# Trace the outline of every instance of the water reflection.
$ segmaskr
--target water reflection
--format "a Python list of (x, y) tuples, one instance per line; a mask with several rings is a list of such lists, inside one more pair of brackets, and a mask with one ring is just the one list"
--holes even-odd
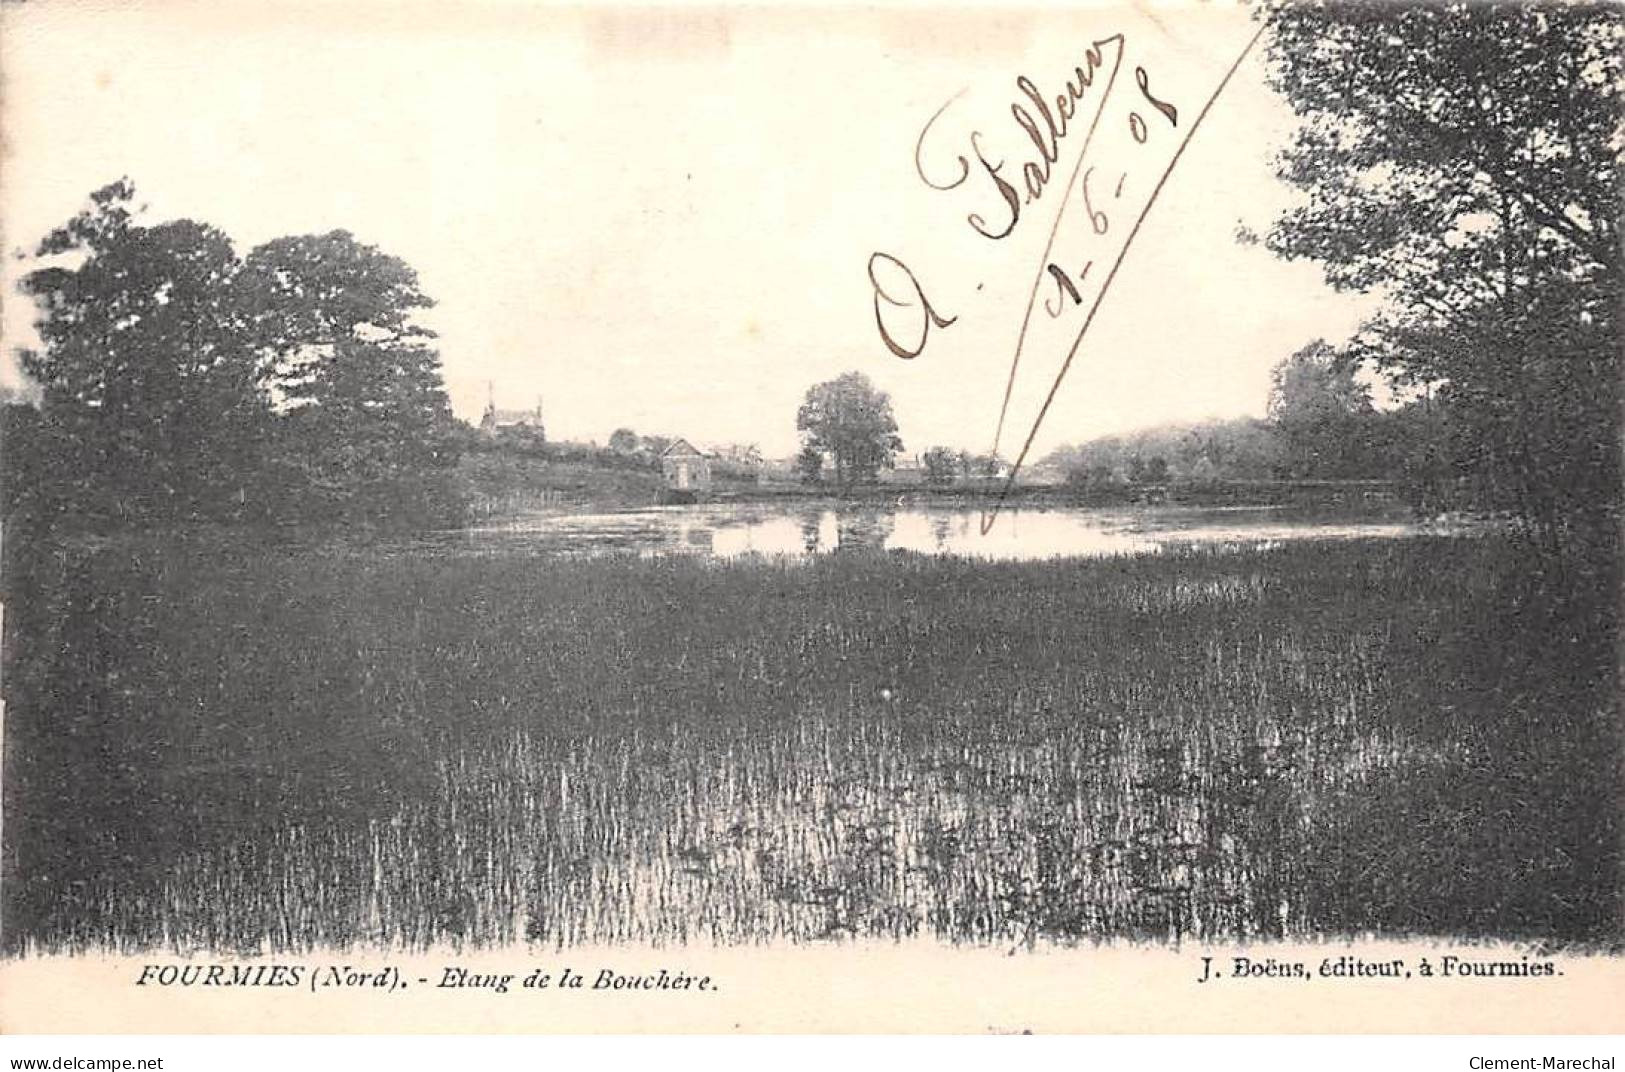
[(1395, 538), (1433, 530), (1390, 516), (1330, 519), (1263, 508), (1005, 509), (983, 533), (981, 509), (928, 506), (883, 507), (822, 503), (669, 507), (600, 514), (540, 515), (471, 530), (464, 535), (476, 543), (521, 543), (537, 550), (560, 553), (698, 554), (725, 559), (748, 555), (804, 557), (864, 549), (880, 549), (996, 560), (1028, 560), (1055, 557), (1092, 557), (1152, 553), (1176, 544), (1230, 544), (1253, 547), (1306, 538)]

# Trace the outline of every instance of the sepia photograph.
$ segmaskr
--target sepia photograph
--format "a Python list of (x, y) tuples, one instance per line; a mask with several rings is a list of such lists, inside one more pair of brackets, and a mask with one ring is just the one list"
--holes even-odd
[(1292, 0), (1067, 4), (748, 5), (7, 0), (0, 1), (0, 597), (3, 601), (3, 807), (0, 811), (0, 1031), (142, 1030), (911, 1032), (1354, 1030), (1625, 1032), (1625, 765), (1619, 697), (1625, 7), (1579, 2)]

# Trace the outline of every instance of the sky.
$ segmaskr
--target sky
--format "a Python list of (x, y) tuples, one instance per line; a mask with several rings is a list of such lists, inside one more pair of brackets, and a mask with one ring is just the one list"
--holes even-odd
[[(1035, 436), (1030, 461), (1056, 445), (1162, 423), (1264, 413), (1271, 365), (1316, 337), (1345, 338), (1371, 309), (1369, 299), (1329, 292), (1314, 264), (1287, 264), (1234, 238), (1239, 224), (1263, 230), (1294, 196), (1274, 178), (1269, 157), (1291, 130), (1292, 114), (1266, 87), (1260, 48), (1247, 55), (1200, 125), (1194, 120), (1255, 29), (1238, 8), (1208, 3), (1033, 7), (556, 7), (514, 1), (110, 4), (33, 0), (0, 6), (4, 345), (0, 382), (17, 382), (11, 351), (30, 342), (32, 310), (14, 289), (30, 249), (104, 183), (128, 175), (153, 221), (189, 216), (225, 229), (242, 253), (275, 236), (344, 229), (413, 265), (436, 306), (422, 320), (437, 331), (447, 387), (457, 414), (476, 421), (490, 394), (503, 409), (543, 404), (551, 438), (604, 442), (618, 426), (711, 444), (756, 443), (771, 457), (795, 452), (795, 412), (809, 385), (858, 369), (890, 394), (906, 449), (991, 446), (1028, 297), (1068, 304), (1044, 266), (1051, 257), (1068, 265), (1084, 303), (1053, 321), (1036, 311), (1002, 451), (1020, 445), (1117, 253), (1123, 257)], [(1025, 77), (1046, 100), (1062, 93), (1095, 42), (1116, 37), (1114, 82), (1087, 87), (1048, 183), (998, 241), (976, 233), (967, 217), (996, 232), (1011, 214), (970, 148), (970, 134), (1013, 184), (1039, 152), (1012, 112)], [(912, 361), (893, 356), (878, 332), (871, 257), (883, 252), (876, 277), (896, 300), (911, 276), (942, 321)], [(1097, 240), (1065, 173), (1080, 156), (1095, 176), (1089, 208), (1110, 213), (1110, 234)], [(892, 331), (911, 346), (921, 310), (881, 302)], [(1190, 138), (1128, 246), (1122, 240), (1184, 135)], [(933, 189), (952, 177), (967, 154), (968, 178), (952, 190)], [(1083, 153), (1084, 117), (1098, 111), (1098, 133)], [(1131, 140), (1130, 111), (1145, 121), (1146, 145)], [(1173, 104), (1179, 122), (1169, 122), (1148, 97)]]

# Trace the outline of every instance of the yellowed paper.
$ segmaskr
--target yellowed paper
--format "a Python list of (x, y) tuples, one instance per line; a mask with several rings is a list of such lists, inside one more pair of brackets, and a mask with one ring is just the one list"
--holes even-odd
[[(115, 757), (83, 745), (85, 818), (29, 803), (7, 813), (8, 956), (0, 963), (0, 1028), (9, 1033), (566, 1032), (1610, 1033), (1625, 1030), (1617, 845), (1542, 843), (1544, 829), (1618, 830), (1617, 768), (1585, 807), (1543, 779), (1590, 775), (1508, 758), (1499, 737), (1435, 734), (1410, 724), (1517, 692), (1461, 638), (1417, 631), (1467, 619), (1413, 615), (1390, 549), (1480, 532), (1465, 510), (1405, 514), (1389, 482), (1332, 479), (1340, 515), (1307, 528), (1271, 504), (1178, 498), (1221, 483), (1234, 454), (1137, 459), (1104, 523), (1068, 515), (1067, 446), (1155, 428), (1266, 420), (1273, 368), (1314, 340), (1350, 340), (1384, 305), (1378, 288), (1333, 290), (1313, 260), (1282, 258), (1256, 237), (1305, 202), (1275, 171), (1298, 118), (1275, 88), (1259, 13), (1224, 3), (575, 7), (509, 2), (153, 3), (10, 2), (0, 5), (7, 398), (50, 408), (11, 351), (40, 345), (37, 305), (18, 291), (45, 236), (83, 210), (90, 192), (127, 175), (146, 222), (194, 219), (222, 229), (240, 256), (281, 236), (348, 232), (416, 270), (452, 416), (466, 424), (466, 458), (532, 434), (555, 473), (524, 500), (544, 535), (498, 512), (425, 546), (391, 541), (374, 566), (338, 538), (306, 551), (201, 552), (188, 597), (141, 572), (195, 537), (149, 528), (130, 573), (67, 572), (60, 618), (22, 581), (7, 589), (7, 778), (59, 762), (70, 719), (175, 719), (152, 749)], [(902, 445), (859, 499), (795, 498), (808, 388), (852, 369), (890, 399)], [(1315, 614), (1284, 620), (1277, 560), (1330, 545), (1348, 600), (1391, 600), (1393, 620), (1314, 586)], [(1145, 554), (1198, 546), (1241, 548), (1178, 577), (1086, 572)], [(429, 694), (459, 743), (419, 764), (413, 719)], [(70, 619), (99, 638), (38, 672), (42, 637)], [(609, 546), (633, 552), (618, 578), (587, 559), (547, 557)], [(142, 773), (205, 740), (215, 766)], [(635, 431), (621, 468), (568, 469), (614, 452), (620, 430)], [(878, 553), (857, 582), (838, 572), (854, 544)], [(579, 632), (556, 628), (557, 597), (580, 601)], [(755, 490), (705, 503), (743, 465)], [(935, 446), (968, 460), (930, 484)], [(239, 577), (266, 562), (277, 581), (246, 594)], [(1577, 734), (1578, 698), (1549, 732)], [(1215, 632), (1166, 640), (1198, 619)], [(794, 579), (827, 566), (828, 589)], [(1376, 384), (1381, 406), (1412, 400)]]

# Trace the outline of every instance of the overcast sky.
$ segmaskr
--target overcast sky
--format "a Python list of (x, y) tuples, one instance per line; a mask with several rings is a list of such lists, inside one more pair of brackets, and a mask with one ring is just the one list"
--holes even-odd
[[(1254, 29), (1231, 7), (1172, 5), (1039, 12), (900, 10), (556, 9), (517, 3), (195, 5), (169, 0), (136, 7), (36, 1), (2, 8), (6, 350), (26, 341), (32, 310), (14, 294), (21, 263), (9, 256), (73, 214), (91, 189), (128, 174), (154, 220), (190, 216), (225, 229), (244, 251), (274, 236), (342, 228), (411, 262), (438, 306), (425, 320), (440, 333), (446, 381), (457, 413), (477, 420), (491, 383), (503, 408), (544, 402), (550, 436), (603, 441), (619, 425), (707, 442), (757, 442), (771, 456), (793, 452), (795, 409), (809, 384), (858, 368), (889, 392), (910, 452), (938, 443), (984, 450), (991, 441), (1012, 351), (1081, 130), (1062, 138), (1057, 177), (1000, 242), (974, 233), (968, 214), (998, 230), (1010, 215), (980, 167), (957, 190), (932, 190), (915, 171), (915, 144), (932, 113), (960, 93), (924, 142), (928, 173), (951, 178), (973, 128), (1013, 182), (1037, 151), (1009, 111), (1024, 75), (1048, 98), (1062, 92), (1092, 41), (1123, 34), (1121, 68), (1088, 163), (1125, 184), (1111, 240), (1122, 236), (1175, 146)], [(1315, 337), (1346, 337), (1367, 305), (1327, 291), (1313, 265), (1285, 265), (1233, 238), (1239, 222), (1262, 229), (1291, 197), (1273, 178), (1268, 157), (1290, 127), (1291, 113), (1270, 94), (1256, 53), (1217, 100), (1151, 209), (1035, 442), (1035, 449), (1163, 422), (1263, 412), (1270, 365)], [(917, 360), (897, 360), (876, 332), (867, 263), (879, 251), (904, 261), (950, 327), (933, 332)], [(1135, 67), (1181, 117), (1176, 130), (1136, 97)], [(1036, 382), (1046, 388), (1059, 351), (1047, 335), (1032, 350)], [(1142, 156), (1125, 135), (1131, 105), (1152, 119)], [(1117, 247), (1102, 241), (1096, 284)]]

